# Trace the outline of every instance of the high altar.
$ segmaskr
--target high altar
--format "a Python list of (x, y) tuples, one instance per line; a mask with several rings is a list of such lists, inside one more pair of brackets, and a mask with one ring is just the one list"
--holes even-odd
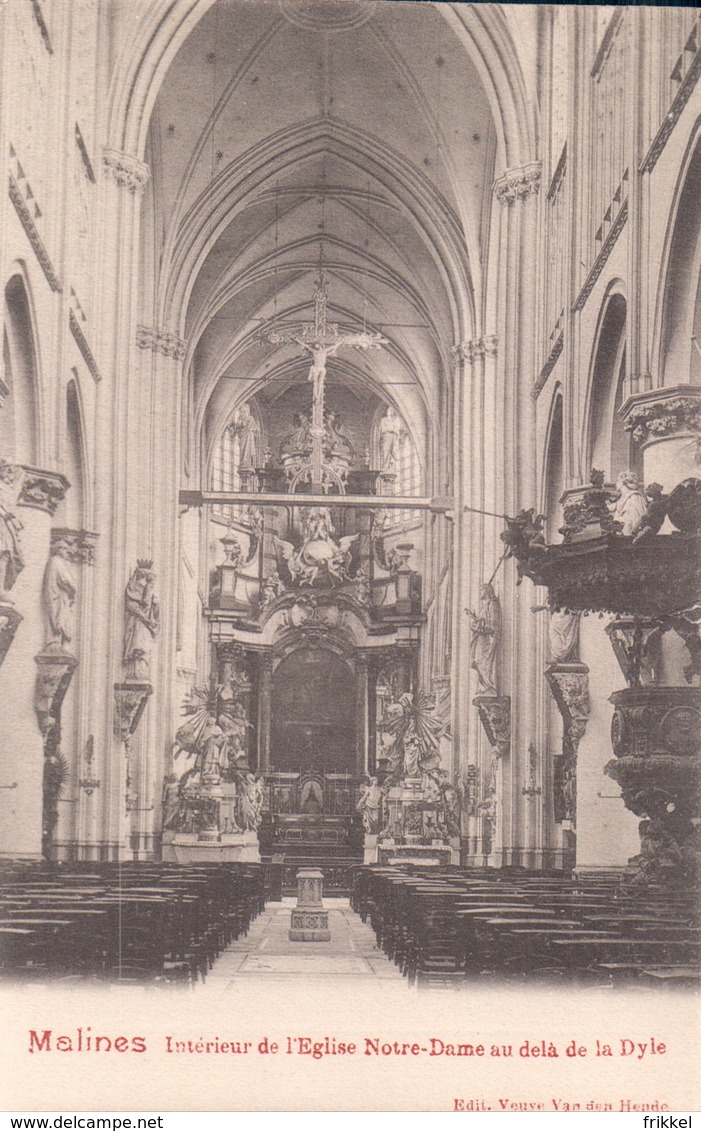
[[(207, 617), (212, 651), (211, 686), (192, 688), (183, 705), (188, 720), (177, 733), (174, 769), (165, 786), (171, 798), (164, 826), (163, 851), (165, 860), (243, 860), (284, 857), (288, 887), (299, 864), (325, 860), (327, 890), (346, 888), (348, 863), (375, 860), (456, 861), (459, 830), (456, 794), (441, 756), (449, 748), (448, 729), (434, 713), (435, 703), (418, 688), (418, 647), (422, 621), (420, 547), (402, 537), (403, 526), (393, 521), (394, 512), (423, 502), (396, 495), (397, 464), (405, 426), (392, 406), (386, 406), (379, 421), (378, 467), (370, 467), (369, 453), (360, 459), (335, 407), (326, 403), (326, 360), (343, 348), (380, 349), (385, 341), (378, 333), (342, 331), (326, 319), (326, 287), (321, 279), (315, 292), (315, 322), (269, 329), (268, 341), (294, 343), (311, 355), (307, 411), (297, 411), (277, 450), (258, 458), (256, 421), (247, 404), (230, 427), (238, 443), (240, 491), (226, 498), (213, 492), (184, 496), (188, 506), (209, 505), (216, 515), (212, 525), (224, 555), (212, 570)], [(181, 753), (188, 765), (178, 773)]]

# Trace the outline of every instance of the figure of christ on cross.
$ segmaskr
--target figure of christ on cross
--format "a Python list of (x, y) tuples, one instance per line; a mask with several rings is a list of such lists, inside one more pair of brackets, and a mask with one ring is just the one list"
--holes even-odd
[(360, 349), (379, 349), (388, 342), (381, 334), (365, 332), (341, 333), (336, 323), (328, 323), (326, 318), (327, 298), (324, 279), (321, 275), (314, 293), (315, 309), (314, 322), (292, 330), (272, 330), (266, 335), (269, 341), (275, 343), (294, 342), (311, 355), (312, 361), (309, 372), (309, 380), (312, 384), (312, 422), (310, 432), (312, 439), (312, 490), (318, 492), (322, 490), (322, 468), (323, 456), (322, 445), (324, 434), (324, 398), (327, 359), (335, 355), (340, 348), (346, 347)]

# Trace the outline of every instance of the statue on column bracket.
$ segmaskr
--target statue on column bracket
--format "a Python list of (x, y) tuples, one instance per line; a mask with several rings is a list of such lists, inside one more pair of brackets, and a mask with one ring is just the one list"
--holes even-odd
[(549, 656), (548, 663), (553, 664), (571, 663), (578, 661), (579, 639), (579, 633), (581, 613), (577, 612), (571, 612), (566, 609), (552, 609), (547, 605), (538, 605), (531, 608), (532, 613), (544, 611), (550, 613), (548, 629)]
[(43, 592), (47, 623), (47, 649), (63, 651), (73, 638), (74, 607), (77, 590), (77, 583), (75, 573), (71, 564), (72, 550), (67, 540), (60, 537), (52, 546), (52, 551), (45, 570)]
[(491, 583), (487, 583), (481, 586), (481, 603), (477, 614), (467, 607), (466, 611), (470, 619), (471, 635), (470, 654), (471, 666), (478, 674), (481, 694), (498, 696), (495, 673), (496, 661), (501, 634), (501, 609), (499, 600)]
[(244, 402), (239, 408), (231, 428), (234, 435), (238, 435), (240, 447), (239, 470), (254, 470), (257, 464), (257, 442), (259, 431), (259, 426), (251, 412), (250, 403)]
[(391, 404), (386, 410), (381, 420), (379, 428), (380, 458), (380, 467), (382, 472), (396, 472), (400, 445), (403, 438), (403, 427), (401, 419)]
[(160, 609), (158, 601), (154, 594), (154, 588), (156, 576), (152, 569), (152, 560), (139, 559), (125, 590), (125, 621), (123, 662), (126, 669), (127, 679), (139, 681), (148, 680), (149, 674), (149, 660), (153, 642), (160, 633)]

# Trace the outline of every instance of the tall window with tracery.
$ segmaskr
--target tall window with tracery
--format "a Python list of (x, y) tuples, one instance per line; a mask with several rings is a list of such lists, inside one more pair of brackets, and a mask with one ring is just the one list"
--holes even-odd
[[(210, 489), (216, 491), (239, 491), (241, 484), (238, 470), (240, 463), (240, 438), (232, 420), (223, 433), (213, 452), (210, 475)], [(213, 516), (226, 520), (242, 517), (242, 507), (223, 504), (214, 504), (211, 509)]]
[[(407, 496), (421, 494), (422, 484), (421, 467), (417, 451), (406, 426), (402, 420), (392, 469), (396, 475), (393, 494)], [(421, 510), (387, 510), (385, 521), (385, 529), (394, 529), (404, 524), (415, 522), (421, 518)], [(375, 466), (382, 466), (381, 430), (378, 422), (375, 432)]]

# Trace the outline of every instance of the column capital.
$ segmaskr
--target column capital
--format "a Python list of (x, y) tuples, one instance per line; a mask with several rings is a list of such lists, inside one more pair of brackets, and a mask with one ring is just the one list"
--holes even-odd
[(454, 360), (459, 363), (464, 362), (472, 364), (480, 358), (485, 357), (495, 358), (498, 354), (498, 335), (487, 335), (482, 337), (456, 343), (451, 349)]
[(54, 527), (51, 531), (51, 548), (59, 541), (65, 541), (69, 545), (71, 561), (90, 565), (94, 565), (96, 544), (99, 534), (85, 530), (74, 530), (67, 528), (60, 528)]
[(143, 192), (150, 178), (150, 170), (148, 165), (136, 158), (113, 149), (105, 148), (103, 152), (103, 173), (119, 187), (125, 187), (129, 192), (134, 194)]
[(156, 328), (138, 325), (136, 339), (138, 348), (160, 353), (165, 356), (179, 361), (184, 358), (187, 346), (186, 340), (181, 338), (174, 333)]
[(525, 200), (539, 192), (541, 181), (541, 161), (529, 163), (521, 167), (516, 167), (505, 171), (503, 175), (495, 180), (493, 188), (498, 201), (503, 206), (508, 206), (518, 200)]
[(30, 466), (22, 465), (22, 480), (17, 501), (18, 505), (35, 509), (41, 510), (50, 515), (54, 514), (59, 504), (63, 499), (70, 485), (69, 481), (61, 473), (44, 470)]

